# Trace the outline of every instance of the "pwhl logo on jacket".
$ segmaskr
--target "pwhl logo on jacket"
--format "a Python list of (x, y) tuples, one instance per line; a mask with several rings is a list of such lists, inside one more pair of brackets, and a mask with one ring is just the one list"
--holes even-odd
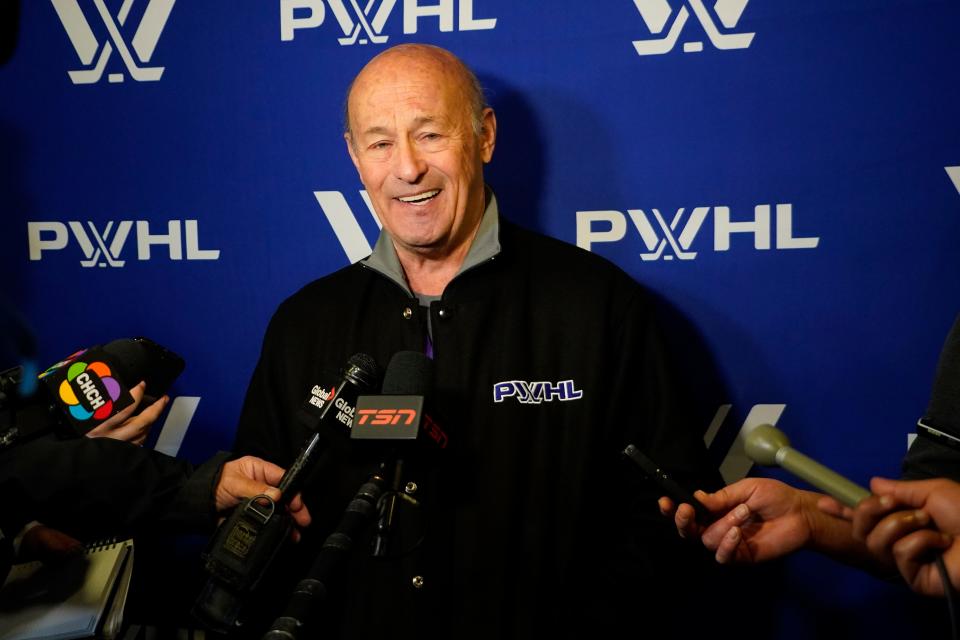
[(109, 221), (100, 229), (92, 222), (71, 221), (66, 224), (57, 221), (27, 222), (29, 257), (31, 261), (41, 261), (45, 252), (62, 250), (67, 247), (71, 233), (85, 256), (81, 263), (82, 267), (123, 267), (126, 261), (121, 257), (129, 235), (136, 224), (137, 258), (142, 261), (151, 260), (152, 248), (158, 246), (166, 247), (170, 260), (210, 260), (218, 260), (221, 252), (217, 249), (200, 249), (198, 220), (168, 220), (165, 233), (152, 233), (149, 221), (141, 220), (135, 221), (123, 220), (118, 222)]
[[(383, 33), (387, 20), (393, 12), (398, 0), (368, 0), (362, 10), (358, 0), (280, 0), (281, 41), (292, 41), (296, 30), (318, 28), (325, 20), (327, 6), (333, 15), (344, 35), (337, 40), (341, 45), (368, 44), (382, 44), (388, 42), (389, 36)], [(478, 19), (474, 17), (474, 0), (445, 0), (429, 2), (422, 5), (416, 0), (403, 0), (403, 34), (417, 34), (420, 18), (429, 20), (436, 19), (441, 32), (454, 32), (455, 12), (457, 31), (486, 30), (495, 28), (496, 18)]]
[[(718, 26), (703, 0), (688, 0), (674, 12), (667, 0), (634, 0), (635, 5), (652, 36), (662, 36), (649, 39), (632, 41), (638, 55), (653, 55), (664, 54), (674, 49), (684, 28), (687, 24), (692, 10), (707, 37), (716, 49), (724, 50), (749, 48), (755, 33), (738, 33), (730, 31), (736, 28), (749, 0), (717, 0), (713, 5), (713, 13), (722, 25), (724, 31)], [(683, 43), (684, 52), (699, 52), (703, 50), (703, 42), (699, 40), (692, 40)]]
[[(164, 67), (148, 66), (171, 11), (175, 0), (147, 0), (135, 30), (126, 28), (135, 0), (124, 0), (115, 16), (110, 14), (103, 0), (92, 0), (92, 4), (100, 20), (90, 23), (77, 0), (50, 0), (84, 68), (67, 72), (73, 84), (90, 84), (98, 82), (102, 77), (114, 50), (119, 54), (130, 76), (137, 81), (158, 81), (164, 72)], [(101, 22), (106, 31), (106, 36), (99, 41), (92, 26)], [(124, 81), (124, 73), (110, 73), (107, 77), (110, 84)], [(133, 30), (129, 43), (123, 36)]]
[[(712, 210), (714, 251), (720, 252), (730, 250), (732, 235), (752, 236), (754, 249), (767, 250), (774, 249), (812, 249), (818, 246), (820, 237), (795, 237), (793, 229), (793, 208), (791, 204), (763, 205), (754, 206), (753, 219), (732, 220), (730, 208), (726, 206), (696, 207), (687, 212), (685, 208), (678, 208), (672, 216), (657, 209), (633, 209), (625, 212), (610, 210), (576, 212), (576, 229), (577, 245), (591, 251), (596, 243), (620, 242), (626, 237), (629, 219), (647, 251), (640, 254), (642, 260), (692, 260), (698, 253), (691, 248)], [(772, 222), (772, 209), (775, 209), (775, 235)]]
[(494, 403), (500, 403), (507, 399), (512, 398), (523, 404), (539, 404), (543, 402), (580, 400), (583, 396), (583, 391), (576, 388), (575, 381), (571, 379), (557, 382), (544, 381), (530, 382), (519, 380), (504, 381), (493, 384)]

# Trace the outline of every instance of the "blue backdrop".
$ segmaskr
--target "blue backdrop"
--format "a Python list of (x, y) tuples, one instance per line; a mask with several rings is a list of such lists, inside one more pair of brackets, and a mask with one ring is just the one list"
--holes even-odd
[[(895, 475), (914, 423), (924, 409), (940, 345), (960, 307), (960, 83), (960, 3), (954, 0), (760, 2), (744, 0), (628, 0), (528, 2), (501, 0), (371, 0), (362, 12), (354, 0), (266, 0), (244, 3), (156, 0), (34, 0), (20, 3), (18, 32), (0, 74), (0, 191), (3, 213), (0, 259), (6, 304), (20, 311), (39, 340), (40, 363), (50, 364), (83, 346), (144, 334), (182, 354), (189, 364), (173, 390), (174, 407), (153, 435), (159, 447), (197, 461), (229, 445), (263, 331), (275, 305), (302, 285), (365, 255), (378, 230), (342, 141), (341, 105), (348, 81), (373, 54), (395, 43), (421, 41), (452, 49), (477, 72), (499, 117), (499, 142), (488, 176), (505, 216), (610, 258), (660, 298), (675, 356), (696, 395), (704, 434), (729, 480), (749, 472), (734, 438), (745, 424), (775, 421), (801, 450), (865, 484), (872, 474)], [(788, 561), (772, 637), (881, 637), (916, 624), (926, 605), (911, 593), (805, 553)]]

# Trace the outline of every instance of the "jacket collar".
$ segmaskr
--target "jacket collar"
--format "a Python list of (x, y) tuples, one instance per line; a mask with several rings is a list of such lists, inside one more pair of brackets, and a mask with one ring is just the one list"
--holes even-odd
[[(463, 262), (454, 278), (466, 271), (494, 257), (501, 251), (499, 214), (496, 198), (491, 189), (486, 186), (487, 204), (476, 235)], [(411, 298), (415, 296), (407, 284), (406, 278), (395, 249), (392, 239), (386, 229), (382, 229), (372, 253), (360, 262), (365, 266), (383, 275), (403, 288)]]

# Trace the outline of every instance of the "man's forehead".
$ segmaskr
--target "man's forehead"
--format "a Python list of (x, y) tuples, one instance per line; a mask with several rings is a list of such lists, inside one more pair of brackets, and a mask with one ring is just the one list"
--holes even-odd
[(403, 119), (406, 126), (422, 125), (429, 122), (446, 123), (456, 120), (468, 110), (467, 101), (461, 89), (456, 83), (456, 79), (447, 74), (432, 75), (425, 69), (388, 69), (359, 76), (352, 89), (349, 100), (350, 114), (358, 130), (364, 131), (371, 127), (395, 126), (397, 119)]

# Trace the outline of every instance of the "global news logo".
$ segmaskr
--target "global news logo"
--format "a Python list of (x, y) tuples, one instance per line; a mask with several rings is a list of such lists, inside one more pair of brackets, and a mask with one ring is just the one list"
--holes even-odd
[(70, 221), (66, 224), (58, 221), (32, 221), (27, 223), (29, 257), (30, 261), (41, 261), (45, 253), (63, 250), (69, 245), (71, 234), (85, 256), (80, 262), (82, 267), (123, 267), (126, 261), (122, 256), (132, 230), (136, 240), (138, 261), (151, 260), (155, 247), (165, 247), (170, 260), (219, 260), (220, 249), (201, 249), (200, 244), (198, 220), (168, 220), (165, 233), (152, 231), (149, 221), (141, 220), (134, 221), (124, 220), (119, 222), (109, 221), (100, 229), (92, 222)]
[[(368, 0), (363, 10), (358, 0), (280, 0), (280, 23), (281, 41), (293, 41), (298, 30), (313, 29), (322, 25), (326, 19), (328, 7), (343, 34), (337, 41), (343, 46), (386, 43), (390, 36), (384, 32), (388, 19), (393, 15), (397, 0)], [(417, 0), (402, 0), (403, 34), (417, 34), (422, 19), (431, 22), (435, 20), (441, 32), (488, 30), (495, 29), (497, 18), (478, 18), (475, 13), (474, 0), (444, 0), (422, 3)]]
[[(86, 14), (77, 0), (50, 0), (84, 69), (67, 71), (73, 84), (90, 84), (98, 82), (102, 77), (115, 50), (119, 55), (130, 77), (137, 81), (158, 81), (166, 68), (158, 66), (147, 66), (151, 60), (160, 37), (165, 27), (175, 0), (147, 0), (146, 4), (137, 5), (138, 11), (132, 12), (136, 0), (124, 0), (116, 14), (110, 14), (104, 0), (91, 0)], [(122, 83), (125, 76), (119, 71), (107, 74), (108, 83)], [(139, 18), (135, 28), (132, 13)], [(92, 21), (87, 17), (91, 13), (98, 18)], [(100, 39), (94, 32), (95, 27), (101, 34)]]
[[(702, 0), (687, 0), (675, 11), (667, 0), (634, 0), (635, 5), (652, 37), (648, 39), (634, 40), (633, 45), (639, 55), (660, 55), (672, 51), (680, 39), (681, 34), (690, 22), (691, 11), (700, 23), (703, 33), (715, 48), (721, 50), (744, 49), (750, 46), (756, 33), (735, 31), (749, 0), (715, 0), (712, 13)], [(705, 48), (702, 39), (692, 39), (683, 43), (683, 52), (688, 53), (701, 52)]]

